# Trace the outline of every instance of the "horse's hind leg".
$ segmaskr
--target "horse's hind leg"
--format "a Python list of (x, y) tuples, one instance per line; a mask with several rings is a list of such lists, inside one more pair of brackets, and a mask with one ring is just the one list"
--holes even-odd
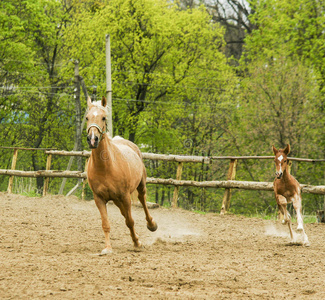
[(114, 201), (114, 202), (119, 208), (121, 213), (124, 217), (125, 218), (125, 222), (130, 231), (130, 234), (133, 241), (135, 247), (141, 247), (141, 243), (139, 240), (137, 233), (135, 232), (134, 223), (134, 219), (132, 218), (131, 211), (131, 199), (130, 195), (129, 195), (120, 200), (123, 200), (121, 201)]
[(138, 198), (142, 205), (146, 216), (147, 224), (147, 228), (151, 231), (156, 231), (158, 227), (156, 222), (155, 222), (153, 218), (150, 214), (147, 206), (146, 199), (146, 188), (145, 179), (142, 179), (137, 189), (138, 191)]
[(293, 206), (296, 212), (297, 218), (298, 227), (297, 225), (297, 231), (304, 231), (303, 226), (303, 220), (301, 210), (301, 197), (297, 195), (292, 199)]
[(310, 244), (307, 236), (305, 232), (303, 227), (303, 223), (302, 212), (301, 213), (302, 208), (301, 201), (301, 197), (300, 195), (296, 195), (292, 200), (294, 209), (295, 209), (297, 217), (297, 224), (298, 222), (297, 231), (301, 232), (303, 236), (303, 245), (308, 246), (310, 246)]

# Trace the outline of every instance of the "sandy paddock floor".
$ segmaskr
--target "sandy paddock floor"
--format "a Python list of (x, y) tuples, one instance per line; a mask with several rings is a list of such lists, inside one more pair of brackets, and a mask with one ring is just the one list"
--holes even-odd
[(309, 248), (289, 244), (288, 228), (274, 221), (230, 215), (222, 216), (215, 214), (203, 215), (179, 209), (155, 208), (150, 211), (160, 227), (153, 233), (147, 230), (143, 210), (137, 206), (133, 206), (133, 214), (136, 224), (136, 229), (144, 246), (141, 250), (134, 249), (128, 230), (118, 209), (112, 203), (107, 206), (112, 228), (111, 233), (113, 251), (112, 255), (102, 256), (97, 255), (104, 247), (104, 240), (99, 213), (93, 201), (80, 201), (76, 197), (50, 196), (36, 198), (0, 193), (0, 213), (1, 217), (0, 236), (0, 299), (7, 299), (172, 299), (325, 299), (325, 228), (323, 224), (306, 224), (306, 231), (312, 244)]

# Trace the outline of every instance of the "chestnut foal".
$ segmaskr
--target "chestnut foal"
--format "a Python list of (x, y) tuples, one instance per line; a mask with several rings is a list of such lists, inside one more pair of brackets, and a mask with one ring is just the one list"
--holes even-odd
[(157, 230), (157, 225), (149, 213), (146, 201), (146, 170), (142, 160), (142, 155), (138, 147), (133, 143), (120, 137), (110, 138), (107, 132), (107, 124), (108, 110), (106, 98), (104, 96), (101, 101), (93, 102), (88, 96), (87, 105), (88, 103), (87, 126), (87, 142), (92, 150), (88, 165), (87, 176), (89, 185), (93, 192), (95, 202), (100, 212), (105, 239), (105, 247), (100, 254), (104, 255), (113, 251), (110, 242), (110, 226), (108, 218), (106, 205), (108, 201), (112, 200), (119, 209), (125, 218), (126, 224), (129, 229), (135, 247), (142, 247), (134, 228), (134, 221), (131, 215), (131, 193), (137, 189), (138, 193), (138, 197), (144, 209), (147, 222), (147, 228), (152, 231)]
[(302, 208), (301, 188), (299, 183), (289, 172), (288, 160), (287, 156), (290, 151), (290, 146), (291, 145), (287, 144), (286, 148), (277, 150), (273, 145), (273, 151), (275, 156), (276, 176), (273, 185), (276, 200), (280, 211), (284, 218), (283, 223), (288, 225), (290, 233), (292, 243), (296, 242), (294, 238), (292, 229), (290, 213), (287, 210), (287, 203), (293, 203), (293, 206), (296, 212), (298, 225), (297, 227), (297, 231), (301, 232), (303, 237), (303, 246), (310, 246), (308, 239), (303, 227)]

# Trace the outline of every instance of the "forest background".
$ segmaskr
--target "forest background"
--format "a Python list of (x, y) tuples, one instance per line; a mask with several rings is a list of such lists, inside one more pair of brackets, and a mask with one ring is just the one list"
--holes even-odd
[[(105, 35), (109, 33), (111, 42), (113, 119), (114, 136), (119, 135), (134, 142), (145, 152), (186, 155), (220, 156), (229, 155), (272, 155), (272, 144), (280, 148), (290, 143), (292, 151), (290, 156), (325, 159), (325, 101), (325, 2), (316, 0), (227, 0), (177, 1), (155, 0), (3, 0), (0, 4), (0, 136), (1, 146), (11, 146), (73, 150), (76, 137), (76, 114), (74, 76), (75, 61), (79, 61), (79, 71), (93, 100), (100, 100), (106, 90), (105, 51)], [(276, 210), (273, 192), (233, 191), (231, 212), (245, 214), (273, 214)], [(224, 190), (181, 187), (178, 204), (183, 208), (214, 212), (220, 210)], [(229, 161), (218, 161), (211, 164), (184, 164), (182, 180), (225, 180)], [(275, 169), (272, 160), (248, 160), (239, 162), (236, 180), (273, 181)], [(324, 163), (314, 164), (293, 162), (292, 173), (302, 184), (325, 185)], [(22, 152), (18, 156), (17, 170), (45, 170), (46, 158), (42, 151)], [(176, 164), (171, 162), (145, 161), (150, 177), (175, 178)], [(168, 206), (172, 198), (173, 186), (148, 185), (150, 200)], [(37, 193), (43, 187), (43, 180), (15, 178), (15, 192)], [(324, 196), (304, 194), (304, 213), (312, 214), (323, 206)], [(0, 168), (10, 169), (13, 150), (1, 149)], [(54, 156), (51, 169), (66, 169), (69, 160)], [(62, 179), (51, 179), (50, 193), (58, 193)], [(1, 176), (0, 189), (6, 190), (9, 177)], [(81, 149), (87, 149), (85, 128), (83, 128)], [(64, 193), (70, 190), (77, 182), (71, 179), (67, 182)], [(86, 98), (81, 97), (81, 118), (86, 110)], [(86, 196), (93, 197), (89, 188)], [(78, 169), (76, 161), (73, 168)]]

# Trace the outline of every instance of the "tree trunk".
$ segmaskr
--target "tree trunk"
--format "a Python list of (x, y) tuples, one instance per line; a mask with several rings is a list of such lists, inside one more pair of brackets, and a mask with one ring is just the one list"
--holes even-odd
[[(36, 178), (37, 186), (37, 193), (40, 194), (42, 193), (44, 182), (44, 178), (42, 177), (38, 177)], [(37, 161), (36, 155), (38, 154), (34, 152), (36, 151), (33, 151), (32, 158), (33, 167), (34, 171), (38, 171), (39, 170), (43, 168), (41, 167), (40, 167)]]
[(164, 201), (165, 191), (164, 187), (162, 188), (162, 192), (160, 206), (163, 206)]

